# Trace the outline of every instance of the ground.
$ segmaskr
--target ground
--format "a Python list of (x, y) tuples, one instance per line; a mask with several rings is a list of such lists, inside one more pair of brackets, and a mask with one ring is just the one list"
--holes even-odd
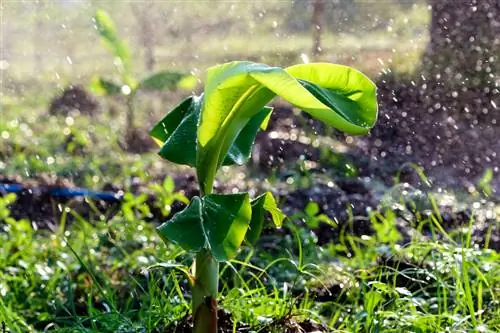
[[(401, 114), (423, 101), (398, 95), (405, 91), (380, 85), (381, 124), (366, 138), (352, 138), (328, 132), (315, 122), (295, 115), (296, 111), (279, 102), (269, 130), (258, 137), (253, 161), (247, 169), (224, 170), (215, 186), (217, 191), (272, 189), (290, 219), (282, 230), (266, 229), (265, 235), (255, 248), (244, 250), (236, 260), (222, 267), (221, 325), (222, 331), (257, 332), (369, 331), (407, 328), (412, 331), (432, 331), (456, 328), (465, 331), (483, 327), (492, 332), (499, 327), (499, 204), (495, 180), (479, 183), (478, 177), (497, 162), (470, 164), (470, 173), (453, 166), (449, 161), (461, 161), (451, 149), (457, 142), (446, 140), (426, 151), (418, 136), (429, 138), (434, 132), (417, 124), (420, 118), (401, 127), (395, 113)], [(36, 159), (30, 159), (30, 143), (15, 140), (29, 130), (34, 132), (39, 123), (26, 124), (19, 118), (7, 122), (10, 140), (3, 158), (8, 161), (19, 153), (32, 163), (52, 159), (57, 167), (51, 176), (24, 177), (5, 174), (2, 183), (20, 183), (28, 189), (14, 197), (4, 196), (2, 200), (3, 238), (2, 285), (2, 319), (12, 331), (52, 329), (75, 331), (189, 331), (188, 287), (183, 276), (168, 265), (173, 262), (190, 266), (190, 256), (172, 245), (164, 246), (153, 228), (180, 209), (186, 199), (198, 193), (193, 172), (187, 168), (171, 169), (152, 152), (139, 156), (120, 153), (118, 162), (103, 155), (92, 171), (76, 168), (76, 172), (65, 176), (66, 164), (76, 157), (84, 163), (97, 157), (95, 150), (105, 129), (96, 129), (100, 134), (88, 134), (84, 131), (95, 118), (63, 116), (44, 120), (61, 126), (64, 135)], [(121, 202), (100, 200), (62, 199), (50, 194), (53, 189), (73, 188), (77, 185), (114, 192), (128, 193)], [(476, 133), (484, 147), (495, 147), (490, 133), (485, 130)], [(410, 146), (412, 154), (403, 154), (409, 131), (418, 144)], [(439, 169), (430, 167), (440, 146), (443, 152)], [(36, 137), (37, 141), (53, 139), (49, 131)], [(99, 177), (113, 175), (114, 179), (106, 186)], [(29, 163), (25, 170), (30, 175), (38, 166)], [(436, 112), (430, 115), (441, 121), (443, 115)], [(473, 149), (459, 148), (465, 153), (478, 153)], [(28, 306), (21, 300), (27, 297), (32, 300)]]

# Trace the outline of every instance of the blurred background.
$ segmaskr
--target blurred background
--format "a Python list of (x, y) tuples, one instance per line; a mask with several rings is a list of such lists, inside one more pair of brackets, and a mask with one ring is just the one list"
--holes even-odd
[(390, 66), (411, 70), (427, 42), (430, 13), (427, 1), (369, 1), (343, 0), (318, 2), (321, 8), (314, 18), (315, 2), (306, 0), (289, 1), (54, 1), (3, 1), (2, 34), (2, 70), (4, 74), (4, 94), (17, 92), (16, 86), (43, 80), (46, 89), (77, 82), (82, 83), (94, 74), (113, 72), (113, 58), (101, 44), (92, 18), (97, 8), (101, 8), (110, 13), (115, 22), (120, 35), (132, 49), (135, 72), (142, 73), (158, 68), (182, 69), (202, 73), (205, 68), (215, 63), (244, 58), (284, 66), (301, 60), (301, 54), (311, 56), (314, 44), (313, 28), (319, 27), (321, 37), (320, 48), (325, 60), (352, 64), (373, 75)]

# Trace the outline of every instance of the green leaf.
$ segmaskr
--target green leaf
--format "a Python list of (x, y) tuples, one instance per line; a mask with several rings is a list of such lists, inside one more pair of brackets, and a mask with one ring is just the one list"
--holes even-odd
[(316, 216), (319, 212), (319, 205), (315, 202), (309, 202), (306, 206), (304, 210), (307, 216), (312, 217)]
[(199, 113), (196, 109), (196, 102), (194, 102), (192, 107), (194, 110), (187, 114), (181, 121), (177, 127), (168, 138), (165, 142), (159, 153), (161, 157), (175, 163), (189, 165), (191, 166), (196, 164), (196, 135), (195, 135), (197, 127)]
[(189, 251), (197, 252), (204, 248), (206, 244), (206, 238), (204, 233), (202, 215), (202, 202), (199, 197), (194, 197), (188, 206), (182, 211), (176, 214), (168, 221), (164, 223), (157, 228), (159, 234), (165, 242), (169, 241), (182, 247), (184, 250)]
[(187, 75), (182, 78), (179, 81), (177, 85), (180, 88), (186, 90), (191, 90), (195, 89), (198, 84), (198, 78), (194, 75)]
[(250, 222), (252, 211), (248, 194), (246, 193), (239, 193), (235, 194), (213, 194), (207, 195), (202, 198), (194, 197), (188, 207), (178, 213), (170, 220), (158, 227), (158, 232), (164, 241), (170, 241), (180, 246), (187, 251), (197, 252), (204, 248), (209, 248), (214, 258), (220, 261), (228, 260), (234, 257), (242, 244)]
[(91, 91), (99, 95), (110, 96), (120, 94), (122, 86), (121, 85), (106, 79), (99, 77), (94, 77), (91, 82), (90, 87)]
[[(102, 9), (98, 9), (95, 14), (94, 19), (96, 26), (97, 31), (101, 37), (101, 39), (104, 43), (110, 49), (114, 56), (120, 60), (121, 66), (119, 66), (120, 71), (124, 73), (126, 78), (129, 78), (131, 66), (131, 61), (130, 52), (127, 46), (124, 41), (119, 38), (113, 21), (109, 14)], [(131, 84), (125, 80), (127, 84)]]
[(266, 129), (268, 121), (273, 109), (270, 107), (264, 107), (261, 111), (254, 116), (241, 131), (231, 146), (225, 159), (223, 165), (231, 165), (235, 164), (242, 165), (247, 162), (250, 157), (252, 149), (256, 136), (260, 129)]
[(210, 192), (216, 172), (223, 163), (233, 143), (246, 125), (276, 94), (318, 119), (335, 128), (351, 134), (364, 134), (374, 125), (377, 115), (376, 88), (372, 81), (361, 73), (349, 67), (323, 63), (298, 65), (286, 69), (248, 62), (231, 62), (208, 69), (203, 107), (200, 114), (197, 136), (197, 168), (198, 178), (205, 192)]
[(174, 193), (175, 188), (175, 184), (172, 178), (167, 176), (168, 177), (165, 177), (163, 184), (163, 189), (168, 193)]
[[(203, 96), (191, 96), (184, 100), (170, 112), (159, 122), (154, 126), (150, 133), (157, 143), (162, 147), (159, 154), (163, 158), (175, 163), (196, 166), (196, 134), (199, 114), (203, 103)], [(233, 144), (223, 165), (243, 164), (249, 159), (254, 141), (260, 126), (265, 128), (273, 108), (265, 107), (251, 119), (239, 135)]]
[(162, 146), (175, 130), (183, 119), (185, 117), (193, 111), (194, 104), (199, 97), (197, 96), (191, 96), (181, 102), (161, 120), (154, 126), (150, 133), (151, 136)]
[(270, 214), (275, 227), (281, 227), (283, 221), (286, 216), (277, 206), (275, 199), (271, 192), (267, 192), (251, 201), (252, 213), (252, 217), (250, 223), (249, 229), (246, 235), (246, 242), (253, 244), (258, 240), (263, 229), (265, 218), (266, 212)]
[(201, 108), (202, 96), (191, 96), (183, 101), (170, 112), (159, 122), (154, 126), (150, 134), (162, 147), (159, 154), (164, 158), (174, 163), (183, 164), (194, 166), (196, 162), (196, 135), (198, 116)]
[(376, 96), (376, 87), (374, 83), (362, 73), (353, 68), (341, 65), (326, 63), (315, 63), (311, 64), (300, 64), (289, 67), (285, 70), (292, 75), (312, 94), (335, 113), (324, 113), (321, 108), (320, 110), (309, 107), (303, 109), (316, 118), (323, 121), (333, 127), (350, 134), (364, 134), (375, 125), (378, 113), (378, 108)]
[(204, 226), (213, 256), (219, 261), (228, 260), (235, 256), (244, 239), (250, 222), (252, 211), (249, 198), (248, 193), (226, 194), (210, 194), (203, 197), (203, 212)]
[(163, 71), (161, 72), (155, 73), (143, 79), (139, 84), (139, 89), (142, 89), (156, 91), (164, 91), (173, 89), (177, 87), (177, 84), (187, 75), (177, 72)]

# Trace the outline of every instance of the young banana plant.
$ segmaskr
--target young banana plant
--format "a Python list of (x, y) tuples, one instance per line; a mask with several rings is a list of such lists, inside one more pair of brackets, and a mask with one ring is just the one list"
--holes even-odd
[(125, 97), (127, 110), (126, 117), (126, 125), (127, 137), (128, 139), (135, 128), (135, 114), (134, 99), (139, 91), (155, 91), (159, 92), (172, 90), (178, 87), (189, 89), (196, 87), (196, 78), (189, 74), (171, 71), (160, 71), (148, 74), (145, 78), (136, 78), (133, 73), (131, 53), (126, 43), (118, 35), (114, 22), (109, 14), (100, 8), (93, 18), (95, 25), (97, 31), (103, 44), (110, 50), (115, 59), (115, 66), (117, 70), (117, 75), (115, 80), (108, 79), (98, 76), (94, 77), (90, 86), (91, 90), (97, 94), (107, 96), (117, 96), (121, 95)]
[(265, 105), (278, 96), (312, 116), (341, 131), (354, 135), (367, 133), (375, 124), (377, 117), (376, 87), (372, 81), (357, 70), (345, 66), (326, 63), (299, 64), (284, 69), (251, 62), (238, 61), (215, 66), (208, 70), (203, 94), (186, 98), (153, 127), (151, 135), (161, 145), (160, 156), (174, 163), (192, 166), (196, 169), (201, 193), (200, 197), (194, 197), (186, 208), (158, 227), (159, 234), (164, 241), (177, 244), (187, 251), (196, 253), (192, 291), (192, 307), (195, 333), (215, 333), (217, 329), (217, 303), (219, 262), (232, 259), (243, 244), (252, 244), (256, 242), (264, 226), (265, 215), (269, 214), (275, 226), (279, 228), (285, 216), (278, 208), (272, 194), (268, 192), (252, 200), (248, 193), (224, 194), (211, 193), (218, 168), (225, 165), (243, 164), (249, 159), (255, 138), (260, 129), (265, 129), (273, 109)]

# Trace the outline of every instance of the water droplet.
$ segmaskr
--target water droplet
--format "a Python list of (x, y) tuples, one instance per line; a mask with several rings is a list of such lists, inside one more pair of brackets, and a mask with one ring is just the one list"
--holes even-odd
[(130, 95), (131, 91), (131, 88), (127, 85), (123, 85), (121, 88), (121, 90), (122, 94), (126, 95)]

